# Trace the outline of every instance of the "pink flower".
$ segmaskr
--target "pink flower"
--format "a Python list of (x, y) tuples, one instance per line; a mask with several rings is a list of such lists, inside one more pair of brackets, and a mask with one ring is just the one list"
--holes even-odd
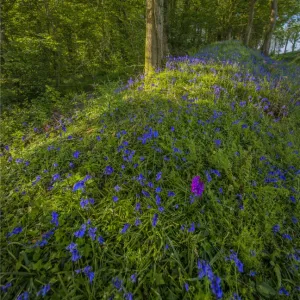
[(200, 176), (195, 176), (194, 178), (193, 176), (191, 187), (191, 192), (197, 196), (199, 196), (199, 197), (203, 194), (204, 190), (204, 181), (203, 183), (200, 179)]

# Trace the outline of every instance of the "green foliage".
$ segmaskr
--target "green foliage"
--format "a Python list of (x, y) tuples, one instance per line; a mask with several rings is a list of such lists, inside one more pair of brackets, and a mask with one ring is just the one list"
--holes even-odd
[[(51, 288), (46, 297), (53, 299), (108, 299), (113, 295), (118, 299), (124, 299), (124, 294), (131, 291), (135, 299), (215, 299), (208, 278), (198, 279), (197, 259), (209, 261), (214, 274), (220, 276), (224, 299), (231, 299), (235, 293), (246, 299), (280, 299), (279, 290), (282, 286), (290, 293), (291, 299), (299, 299), (299, 270), (300, 226), (292, 217), (300, 219), (299, 198), (299, 130), (300, 107), (290, 100), (297, 89), (294, 79), (295, 69), (279, 64), (277, 68), (271, 68), (273, 63), (235, 43), (216, 44), (200, 52), (198, 58), (170, 60), (165, 71), (154, 74), (150, 84), (146, 87), (142, 78), (136, 78), (120, 89), (118, 84), (96, 86), (93, 98), (85, 94), (64, 98), (55, 89), (48, 87), (44, 96), (23, 108), (12, 107), (1, 119), (2, 163), (1, 196), (1, 284), (13, 283), (6, 293), (1, 291), (1, 299), (13, 299), (26, 290), (33, 299), (43, 285), (50, 283)], [(103, 245), (86, 234), (82, 239), (73, 236), (88, 219), (105, 241)], [(197, 175), (205, 182), (205, 189), (202, 197), (191, 198), (191, 179)], [(72, 263), (70, 252), (66, 248), (72, 241), (76, 243), (82, 258)], [(90, 265), (96, 277), (91, 284), (86, 276), (74, 271)], [(226, 260), (233, 248), (243, 265), (243, 272), (239, 272), (234, 262)], [(284, 66), (286, 78), (279, 85), (273, 86), (280, 66)], [(73, 191), (73, 186), (87, 175), (92, 177), (85, 182), (85, 190)], [(36, 242), (45, 239), (42, 235), (56, 227), (45, 246), (37, 246)], [(111, 280), (117, 277), (123, 281), (123, 291), (117, 289)], [(96, 202), (81, 209), (80, 200), (93, 198)], [(51, 214), (54, 210), (59, 214), (57, 227), (51, 223)], [(156, 204), (156, 187), (161, 187), (161, 205)], [(16, 226), (22, 226), (23, 232), (7, 237)], [(267, 110), (261, 105), (262, 98), (268, 98), (271, 106)], [(158, 137), (144, 136), (150, 128), (158, 132)], [(246, 61), (254, 55), (256, 59), (251, 69)], [(106, 166), (113, 166), (114, 172), (110, 175), (105, 174)], [(154, 213), (158, 213), (158, 224), (152, 227)], [(120, 233), (125, 223), (131, 224), (126, 233)], [(271, 231), (276, 224), (281, 225), (278, 234)], [(136, 179), (140, 173), (146, 178), (141, 183)], [(237, 60), (223, 62), (224, 55)], [(135, 283), (130, 278), (134, 273), (138, 279)], [(190, 284), (188, 293), (184, 288), (185, 283)], [(162, 178), (157, 180), (157, 172), (162, 172)], [(289, 234), (292, 240), (284, 238), (283, 234)], [(140, 210), (135, 209), (137, 202), (142, 206)], [(219, 95), (215, 87), (223, 87)], [(210, 170), (217, 170), (221, 175), (213, 174)], [(54, 180), (54, 174), (59, 174), (61, 178)], [(51, 118), (53, 111), (61, 113)], [(168, 196), (168, 191), (173, 191), (176, 195)], [(118, 202), (113, 202), (113, 196), (118, 196)], [(250, 271), (256, 271), (256, 276), (250, 276)], [(136, 218), (142, 223), (135, 227)], [(218, 147), (214, 140), (222, 140)], [(118, 193), (115, 189), (116, 184), (121, 188)], [(79, 157), (74, 157), (75, 151), (79, 151)], [(208, 56), (215, 51), (215, 58)], [(189, 230), (195, 223), (195, 231)]]

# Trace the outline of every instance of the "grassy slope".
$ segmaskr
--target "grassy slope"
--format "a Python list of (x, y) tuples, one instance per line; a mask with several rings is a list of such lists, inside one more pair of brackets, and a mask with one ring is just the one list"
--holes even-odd
[[(44, 284), (52, 284), (47, 296), (52, 299), (107, 299), (113, 295), (118, 300), (132, 292), (135, 299), (216, 299), (207, 276), (199, 280), (197, 265), (198, 259), (208, 261), (213, 273), (220, 277), (223, 299), (230, 299), (235, 292), (245, 299), (278, 299), (281, 286), (288, 291), (291, 299), (299, 299), (300, 278), (299, 274), (300, 228), (299, 180), (300, 112), (299, 99), (297, 95), (299, 70), (270, 60), (235, 43), (221, 43), (205, 48), (194, 58), (169, 59), (166, 70), (157, 74), (145, 85), (140, 77), (119, 91), (113, 86), (101, 87), (96, 98), (88, 100), (81, 95), (69, 103), (57, 103), (56, 96), (49, 91), (49, 98), (20, 113), (15, 109), (1, 119), (2, 140), (9, 150), (3, 148), (1, 193), (1, 283), (13, 283), (6, 293), (2, 292), (2, 299), (12, 299), (27, 290), (34, 297)], [(201, 198), (193, 197), (190, 190), (191, 179), (199, 174), (205, 183), (205, 191)], [(47, 103), (56, 103), (64, 114), (59, 121), (47, 120), (50, 109)], [(96, 239), (87, 231), (82, 239), (73, 235), (83, 224), (97, 228)], [(81, 259), (72, 263), (70, 252), (65, 248), (72, 242), (77, 243)], [(84, 274), (76, 274), (75, 270), (90, 265), (95, 275), (92, 285)], [(240, 273), (234, 262), (226, 259), (231, 254), (230, 250), (234, 250), (244, 267)], [(73, 185), (87, 175), (92, 177), (85, 182), (85, 189), (73, 192)], [(81, 209), (80, 200), (94, 198), (95, 203)], [(59, 213), (59, 226), (50, 223), (53, 210)], [(7, 233), (17, 226), (22, 226), (22, 232), (7, 238)], [(122, 289), (116, 289), (113, 277), (122, 280)], [(107, 165), (114, 168), (112, 175), (105, 175)], [(125, 234), (120, 233), (125, 224), (131, 224)], [(152, 225), (154, 214), (158, 215), (157, 226)], [(280, 231), (273, 234), (273, 227), (280, 224)], [(36, 243), (42, 240), (48, 241), (43, 247)], [(132, 274), (137, 274), (136, 283), (131, 280)], [(42, 236), (54, 228), (53, 235)], [(184, 289), (184, 283), (189, 283), (189, 292)], [(74, 157), (74, 151), (80, 151), (79, 158)], [(97, 241), (99, 236), (104, 238), (104, 244)], [(161, 180), (157, 180), (158, 172), (162, 172)], [(118, 192), (114, 189), (117, 184), (122, 189)], [(113, 201), (113, 196), (118, 196), (118, 201)]]

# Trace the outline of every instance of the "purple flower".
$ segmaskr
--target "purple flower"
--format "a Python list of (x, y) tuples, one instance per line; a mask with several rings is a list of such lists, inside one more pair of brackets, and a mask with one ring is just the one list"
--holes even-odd
[(232, 300), (242, 300), (242, 298), (236, 293), (234, 293), (233, 296)]
[(57, 228), (59, 226), (58, 217), (59, 216), (57, 212), (53, 211), (52, 214), (52, 218), (51, 223), (55, 225)]
[(114, 188), (116, 192), (119, 192), (121, 189), (121, 187), (117, 185), (114, 187)]
[(249, 274), (249, 276), (254, 277), (256, 274), (256, 272), (251, 270)]
[(187, 293), (189, 290), (189, 285), (190, 284), (186, 283), (185, 282), (184, 287)]
[(292, 237), (288, 234), (282, 234), (282, 237), (285, 239), (292, 240)]
[(90, 238), (94, 241), (96, 238), (96, 234), (97, 228), (95, 227), (90, 227), (88, 230), (88, 234)]
[(103, 245), (105, 241), (103, 237), (101, 236), (98, 237), (98, 242), (101, 244), (99, 245)]
[(161, 203), (161, 197), (158, 195), (156, 195), (156, 205), (160, 205)]
[(50, 290), (50, 284), (46, 284), (46, 286), (45, 284), (39, 292), (38, 290), (37, 296), (40, 296), (45, 297), (46, 295)]
[(295, 225), (296, 224), (298, 223), (298, 219), (294, 216), (292, 217), (292, 221)]
[(125, 300), (133, 300), (133, 294), (129, 292), (125, 293), (124, 296)]
[(57, 173), (56, 175), (55, 173), (52, 177), (53, 181), (56, 181), (60, 179), (60, 175)]
[(9, 282), (7, 283), (3, 286), (1, 286), (1, 289), (5, 294), (8, 290), (12, 285), (12, 284), (13, 283)]
[(125, 234), (128, 229), (129, 229), (130, 225), (131, 224), (126, 223), (121, 231), (121, 234)]
[(107, 166), (105, 169), (104, 174), (107, 175), (111, 175), (114, 171), (114, 170), (111, 166)]
[(70, 245), (66, 247), (66, 250), (69, 250), (72, 255), (72, 261), (75, 262), (81, 258), (81, 254), (80, 256), (78, 249), (77, 251), (77, 244), (76, 244), (72, 242), (73, 243), (68, 244)]
[(160, 173), (157, 173), (156, 177), (156, 181), (159, 181), (160, 180), (162, 176), (162, 172), (158, 172)]
[(221, 144), (221, 140), (219, 139), (217, 139), (214, 141), (216, 146), (219, 147)]
[(161, 213), (165, 210), (164, 207), (160, 206), (158, 208), (159, 212), (161, 212)]
[(285, 295), (289, 296), (289, 292), (283, 287), (281, 287), (279, 291), (280, 296), (281, 295)]
[(142, 224), (140, 223), (142, 223), (140, 219), (136, 219), (135, 222), (135, 226), (138, 226)]
[(74, 184), (73, 188), (73, 192), (75, 192), (75, 191), (84, 189), (85, 185), (85, 182), (82, 180)]
[(132, 274), (130, 278), (133, 283), (136, 283), (137, 278), (137, 274), (135, 273), (136, 274)]
[(161, 191), (161, 187), (157, 187), (155, 191), (156, 193), (160, 193)]
[(73, 154), (73, 157), (77, 159), (79, 158), (80, 152), (79, 151), (75, 151)]
[(217, 298), (217, 299), (221, 299), (223, 296), (222, 290), (221, 287), (221, 279), (217, 276), (215, 275), (212, 281), (211, 282), (211, 289), (214, 295), (215, 294)]
[(116, 202), (120, 199), (116, 196), (113, 196), (112, 198), (114, 202)]
[(112, 282), (116, 289), (120, 291), (122, 288), (123, 283), (122, 280), (121, 280), (117, 277), (116, 277), (112, 279)]
[(191, 187), (191, 192), (197, 196), (201, 197), (204, 191), (204, 181), (203, 183), (200, 179), (200, 176), (195, 176), (194, 178), (193, 176)]
[(168, 191), (168, 197), (172, 197), (176, 195), (175, 194), (173, 191)]
[(17, 298), (17, 300), (29, 300), (29, 294), (26, 290), (24, 293), (20, 294)]
[(139, 211), (141, 209), (141, 205), (139, 201), (137, 204), (136, 202), (135, 209), (137, 211)]
[(236, 253), (232, 250), (230, 250), (231, 254), (230, 254), (229, 258), (226, 258), (227, 261), (228, 259), (235, 262), (236, 266), (238, 269), (238, 271), (242, 273), (243, 271), (243, 263), (238, 259), (237, 254), (238, 253)]
[(193, 222), (188, 230), (188, 232), (192, 232), (192, 234), (195, 230), (195, 223)]
[(158, 214), (154, 214), (152, 221), (152, 225), (154, 228), (157, 224), (158, 218)]
[(278, 232), (279, 232), (280, 228), (281, 227), (277, 224), (274, 226), (273, 226), (272, 230), (274, 234)]
[(75, 270), (76, 274), (84, 273), (88, 278), (90, 282), (91, 284), (94, 278), (94, 274), (95, 275), (93, 271), (92, 273), (92, 268), (91, 266), (87, 266), (82, 269), (79, 269)]
[(74, 234), (75, 237), (79, 238), (83, 238), (84, 235), (86, 231), (86, 224), (82, 224), (81, 228), (79, 229), (81, 230), (76, 231)]
[(8, 233), (7, 236), (8, 237), (12, 237), (10, 236), (18, 234), (22, 232), (22, 228), (20, 225), (19, 227), (15, 227), (12, 231), (13, 232)]

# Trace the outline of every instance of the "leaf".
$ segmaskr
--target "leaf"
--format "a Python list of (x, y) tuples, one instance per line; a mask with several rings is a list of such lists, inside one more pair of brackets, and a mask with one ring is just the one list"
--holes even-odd
[(156, 276), (156, 283), (157, 285), (161, 285), (165, 284), (165, 282), (161, 273), (157, 273), (155, 274)]
[(274, 268), (275, 273), (277, 278), (277, 288), (279, 289), (281, 286), (281, 273), (280, 268), (278, 264), (276, 264)]
[(264, 296), (269, 297), (267, 296), (272, 296), (276, 295), (276, 291), (266, 282), (264, 282), (257, 285), (257, 291)]

